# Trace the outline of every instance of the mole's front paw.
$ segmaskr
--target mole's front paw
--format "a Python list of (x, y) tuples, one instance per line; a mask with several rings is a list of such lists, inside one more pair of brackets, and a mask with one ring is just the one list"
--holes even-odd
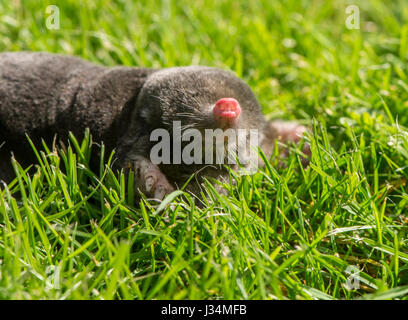
[(174, 191), (174, 187), (170, 184), (164, 174), (160, 170), (157, 166), (147, 159), (140, 157), (134, 162), (135, 178), (135, 185), (136, 189), (143, 193), (148, 197), (150, 197), (161, 200), (168, 194)]
[[(277, 139), (285, 143), (292, 141), (292, 142), (299, 143), (302, 139), (304, 135), (307, 131), (306, 127), (295, 122), (274, 121), (271, 125), (275, 131), (277, 136)], [(302, 163), (305, 167), (308, 164), (311, 153), (310, 144), (306, 142), (303, 145), (302, 152), (307, 156), (302, 158)], [(288, 154), (289, 150), (285, 147), (282, 151), (282, 154), (285, 158)]]

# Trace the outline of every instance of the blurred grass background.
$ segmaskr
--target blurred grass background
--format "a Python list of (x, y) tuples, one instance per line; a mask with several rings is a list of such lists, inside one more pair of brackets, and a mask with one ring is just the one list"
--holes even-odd
[[(9, 224), (7, 211), (13, 206), (13, 214), (33, 205), (30, 201), (22, 205), (13, 201), (13, 193), (32, 185), (27, 178), (3, 191), (3, 218), (2, 267), (0, 296), (7, 298), (235, 298), (307, 298), (406, 298), (408, 292), (407, 237), (408, 119), (408, 1), (340, 1), (299, 0), (277, 1), (150, 1), (106, 0), (84, 1), (0, 0), (0, 51), (34, 50), (76, 55), (106, 65), (165, 67), (188, 65), (208, 65), (232, 70), (249, 84), (257, 96), (267, 118), (297, 119), (313, 128), (311, 166), (303, 173), (294, 154), (290, 157), (286, 168), (278, 171), (272, 168), (256, 178), (240, 180), (228, 199), (213, 195), (214, 204), (203, 211), (184, 201), (177, 210), (167, 209), (174, 224), (169, 226), (151, 206), (141, 210), (127, 206), (124, 195), (116, 205), (105, 189), (98, 198), (107, 196), (100, 212), (110, 213), (102, 221), (111, 227), (99, 229), (83, 225), (81, 240), (72, 239), (68, 230), (64, 249), (41, 249), (51, 256), (36, 253), (40, 262), (36, 266), (30, 259), (29, 247), (14, 249), (10, 236), (18, 225)], [(50, 205), (62, 191), (55, 186), (35, 196), (48, 220), (65, 227), (84, 220), (72, 215), (55, 214), (71, 208), (62, 195), (57, 208)], [(31, 268), (44, 277), (57, 265), (66, 267), (63, 289), (51, 289), (28, 276)], [(344, 287), (348, 265), (357, 265), (364, 273), (361, 289), (348, 291)], [(46, 29), (46, 7), (51, 4), (60, 7), (60, 30)], [(360, 7), (360, 30), (346, 29), (346, 7), (351, 4)], [(52, 243), (58, 239), (53, 232), (41, 234), (28, 230), (34, 248), (43, 246), (46, 238)], [(119, 231), (115, 227), (109, 205), (121, 216)], [(106, 255), (106, 265), (91, 262), (94, 250), (99, 258)], [(20, 254), (25, 263), (5, 262), (5, 256), (17, 258)], [(115, 250), (110, 248), (107, 238), (118, 244)], [(113, 265), (122, 270), (109, 277)], [(136, 248), (119, 240), (127, 238)], [(44, 229), (52, 228), (46, 223), (40, 222)], [(118, 194), (123, 186), (117, 181)], [(213, 215), (221, 215), (217, 223)], [(68, 191), (76, 190), (76, 183)], [(185, 218), (177, 221), (177, 214)]]

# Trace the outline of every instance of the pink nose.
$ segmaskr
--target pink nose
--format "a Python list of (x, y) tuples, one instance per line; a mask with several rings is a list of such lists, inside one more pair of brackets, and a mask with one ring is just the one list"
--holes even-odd
[(233, 120), (238, 118), (241, 112), (241, 108), (240, 105), (236, 99), (232, 98), (220, 98), (216, 103), (213, 109), (213, 112), (216, 117), (222, 119), (229, 119)]

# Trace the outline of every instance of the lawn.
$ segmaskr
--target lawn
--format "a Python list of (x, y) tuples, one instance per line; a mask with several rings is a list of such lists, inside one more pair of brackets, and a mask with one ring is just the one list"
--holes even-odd
[[(92, 172), (89, 168), (91, 146), (98, 148), (87, 134), (82, 142), (72, 137), (70, 146), (64, 151), (38, 144), (26, 152), (37, 152), (36, 174), (30, 174), (13, 161), (18, 178), (8, 185), (0, 184), (0, 299), (375, 299), (408, 299), (408, 289), (408, 5), (407, 1), (268, 1), (208, 1), (52, 0), (0, 0), (0, 51), (30, 50), (72, 54), (106, 65), (165, 67), (188, 65), (206, 65), (232, 70), (249, 84), (258, 98), (268, 119), (295, 119), (311, 128), (307, 139), (311, 145), (312, 155), (309, 167), (303, 169), (295, 147), (281, 166), (275, 156), (256, 175), (236, 177), (237, 185), (225, 185), (230, 195), (219, 195), (208, 183), (204, 206), (198, 207), (192, 197), (180, 191), (170, 194), (161, 205), (144, 200), (135, 204), (131, 185), (122, 176), (109, 169), (114, 156), (102, 152), (100, 171)], [(60, 29), (46, 29), (46, 7), (51, 4), (59, 6)], [(360, 15), (360, 29), (348, 29), (346, 8), (350, 4), (358, 5)]]

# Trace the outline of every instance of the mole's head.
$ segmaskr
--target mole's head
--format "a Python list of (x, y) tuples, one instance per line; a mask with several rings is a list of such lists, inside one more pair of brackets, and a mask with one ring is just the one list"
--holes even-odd
[(180, 121), (183, 128), (191, 127), (200, 130), (204, 129), (251, 128), (259, 128), (259, 123), (263, 118), (259, 105), (249, 86), (232, 73), (215, 68), (191, 66), (166, 69), (155, 73), (148, 78), (139, 96), (140, 116), (153, 128), (165, 128), (172, 130), (174, 121)]
[[(187, 160), (180, 156), (181, 163), (175, 163), (173, 155), (177, 152), (172, 141), (169, 146), (170, 155), (170, 163), (160, 165), (163, 171), (172, 181), (183, 180), (199, 170), (203, 170), (205, 177), (209, 175), (214, 177), (220, 174), (220, 169), (224, 166), (215, 165), (217, 160), (216, 151), (221, 144), (225, 146), (230, 138), (225, 137), (225, 131), (236, 133), (240, 129), (242, 135), (235, 135), (236, 142), (240, 139), (247, 143), (251, 130), (262, 130), (265, 122), (258, 102), (248, 85), (232, 73), (215, 68), (195, 67), (185, 67), (171, 68), (156, 72), (148, 78), (139, 95), (138, 102), (138, 116), (152, 131), (159, 128), (168, 131), (170, 136), (174, 141), (175, 123), (179, 126), (184, 146), (191, 143), (191, 139), (183, 139), (189, 130), (193, 129), (201, 134), (201, 139), (197, 139), (196, 143), (201, 145), (204, 151), (200, 157), (202, 161), (191, 163), (191, 157)], [(212, 150), (214, 156), (211, 164), (205, 157), (208, 152), (207, 144), (209, 139), (204, 133), (212, 129), (215, 133), (209, 144), (217, 145)], [(214, 165), (205, 172), (202, 167)], [(217, 135), (224, 135), (217, 143)], [(232, 148), (237, 148), (237, 144), (232, 143)], [(225, 156), (230, 157), (227, 149)]]

